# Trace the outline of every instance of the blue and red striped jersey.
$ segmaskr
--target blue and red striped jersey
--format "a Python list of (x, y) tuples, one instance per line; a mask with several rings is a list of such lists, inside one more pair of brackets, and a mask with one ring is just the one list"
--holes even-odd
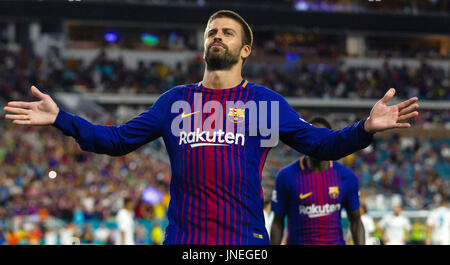
[(287, 244), (292, 245), (313, 245), (317, 244), (334, 245), (345, 245), (341, 222), (341, 211), (343, 207), (350, 212), (359, 209), (359, 189), (358, 178), (352, 171), (336, 161), (329, 161), (329, 165), (327, 169), (321, 172), (315, 172), (310, 170), (304, 160), (304, 156), (282, 169), (277, 173), (275, 188), (272, 195), (272, 210), (277, 214), (284, 216), (288, 215), (288, 235)]
[(341, 130), (331, 130), (315, 127), (304, 121), (286, 101), (283, 97), (268, 88), (243, 80), (237, 87), (223, 89), (211, 89), (204, 87), (201, 83), (177, 86), (162, 94), (148, 110), (122, 125), (118, 126), (95, 125), (76, 115), (60, 110), (54, 125), (66, 135), (74, 137), (83, 150), (115, 156), (124, 155), (153, 140), (162, 137), (170, 159), (172, 173), (170, 187), (171, 197), (168, 210), (169, 223), (165, 233), (164, 244), (270, 244), (264, 221), (261, 174), (266, 158), (271, 146), (261, 144), (261, 140), (267, 140), (271, 137), (263, 128), (276, 128), (272, 133), (276, 135), (285, 143), (303, 153), (322, 159), (332, 160), (345, 156), (369, 145), (374, 135), (366, 132), (363, 126), (364, 120), (358, 122)]

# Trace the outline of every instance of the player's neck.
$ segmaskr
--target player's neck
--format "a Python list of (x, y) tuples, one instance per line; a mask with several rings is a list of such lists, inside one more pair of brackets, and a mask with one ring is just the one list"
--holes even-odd
[(241, 67), (235, 64), (231, 69), (227, 70), (219, 70), (213, 71), (209, 70), (205, 70), (202, 82), (204, 87), (212, 89), (225, 89), (235, 87), (241, 83), (243, 79), (241, 72)]
[(329, 161), (322, 161), (314, 160), (308, 157), (306, 159), (307, 166), (311, 171), (316, 172), (322, 172), (329, 168)]

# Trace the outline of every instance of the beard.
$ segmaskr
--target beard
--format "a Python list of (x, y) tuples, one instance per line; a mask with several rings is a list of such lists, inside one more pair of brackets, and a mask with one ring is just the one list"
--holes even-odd
[[(216, 43), (212, 43), (208, 48), (205, 53), (204, 57), (206, 64), (207, 70), (211, 71), (224, 70), (229, 70), (233, 66), (239, 62), (239, 48), (235, 53), (231, 52), (225, 44), (223, 44), (223, 50), (216, 51), (212, 51), (211, 46)], [(212, 48), (215, 49), (217, 48)]]

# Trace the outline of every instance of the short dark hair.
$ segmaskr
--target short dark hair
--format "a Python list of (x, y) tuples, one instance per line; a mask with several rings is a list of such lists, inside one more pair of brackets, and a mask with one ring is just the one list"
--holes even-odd
[(364, 202), (363, 204), (362, 202), (361, 207), (364, 211), (366, 214), (367, 212), (367, 206)]
[(133, 201), (134, 200), (130, 197), (125, 197), (124, 200), (124, 205), (125, 207), (128, 203)]
[(325, 118), (321, 117), (317, 117), (313, 118), (310, 122), (310, 124), (320, 124), (324, 126), (329, 129), (332, 129), (331, 125)]
[[(214, 20), (218, 18), (230, 18), (234, 20), (240, 24), (242, 28), (243, 33), (242, 44), (244, 45), (248, 45), (252, 48), (253, 40), (253, 33), (249, 25), (240, 15), (233, 11), (229, 10), (220, 10), (211, 15), (208, 20), (206, 28), (207, 28), (210, 23)], [(206, 29), (204, 35), (206, 39)], [(243, 61), (244, 63), (247, 58), (244, 58)]]

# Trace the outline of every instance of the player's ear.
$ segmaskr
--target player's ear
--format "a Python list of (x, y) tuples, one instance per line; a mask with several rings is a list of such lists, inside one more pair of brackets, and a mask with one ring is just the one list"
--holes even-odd
[(249, 57), (251, 53), (251, 46), (249, 45), (243, 45), (242, 49), (241, 50), (241, 58), (245, 59)]

